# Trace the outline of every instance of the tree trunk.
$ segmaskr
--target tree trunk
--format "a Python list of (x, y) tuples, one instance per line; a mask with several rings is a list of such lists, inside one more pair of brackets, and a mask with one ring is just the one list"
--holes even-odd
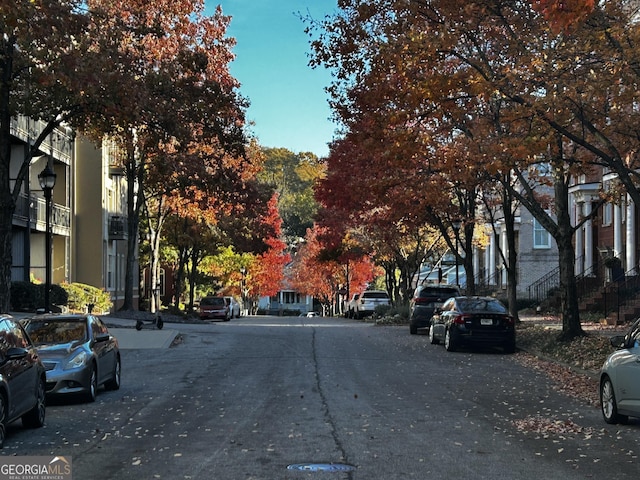
[[(464, 223), (463, 230), (464, 228), (464, 236), (463, 249), (465, 253), (462, 263), (464, 267), (466, 278), (466, 284), (464, 290), (466, 295), (476, 295), (476, 289), (473, 265), (473, 238), (475, 226), (474, 222), (470, 221)], [(457, 251), (455, 255), (459, 255)]]
[(555, 239), (558, 247), (559, 258), (561, 306), (563, 325), (561, 339), (568, 340), (584, 335), (579, 318), (579, 305), (575, 273), (575, 253), (573, 243), (573, 235), (575, 230), (571, 224), (569, 205), (568, 183), (562, 176), (557, 175), (555, 181), (555, 197), (557, 221), (557, 234)]
[(516, 243), (514, 206), (515, 202), (509, 190), (505, 188), (503, 191), (502, 209), (504, 217), (504, 223), (506, 231), (507, 245), (508, 250), (506, 259), (507, 269), (507, 299), (509, 311), (517, 323), (519, 320), (517, 298), (518, 272), (517, 262), (518, 256)]
[(132, 143), (128, 145), (127, 162), (125, 166), (125, 170), (127, 181), (127, 231), (126, 252), (125, 273), (124, 300), (120, 310), (125, 311), (134, 309), (134, 300), (133, 300), (135, 272), (138, 244), (138, 237), (140, 217), (140, 203), (138, 185), (138, 173), (137, 162), (135, 154), (135, 147)]
[(12, 224), (15, 205), (11, 191), (10, 175), (11, 145), (10, 125), (11, 121), (10, 110), (10, 90), (12, 85), (14, 41), (13, 36), (9, 36), (0, 44), (3, 46), (1, 66), (2, 78), (0, 78), (0, 246), (2, 258), (0, 262), (0, 313), (9, 313), (10, 305), (10, 294), (12, 259)]
[[(12, 222), (15, 205), (10, 190), (8, 160), (5, 165), (4, 159), (0, 158), (0, 246), (2, 253), (2, 259), (0, 262), (0, 313), (8, 313), (11, 305), (10, 296), (11, 275), (12, 267)], [(0, 150), (4, 146), (0, 146)]]
[(185, 277), (186, 263), (188, 259), (188, 247), (183, 246), (179, 248), (178, 255), (178, 266), (176, 271), (176, 275), (174, 287), (175, 291), (175, 305), (176, 310), (179, 310), (180, 304), (180, 299), (184, 291), (185, 285)]
[(197, 269), (200, 262), (200, 249), (195, 245), (191, 248), (189, 257), (190, 259), (190, 273), (189, 275), (190, 287), (189, 298), (190, 310), (191, 312), (195, 301), (195, 287), (197, 280), (197, 276), (198, 274)]

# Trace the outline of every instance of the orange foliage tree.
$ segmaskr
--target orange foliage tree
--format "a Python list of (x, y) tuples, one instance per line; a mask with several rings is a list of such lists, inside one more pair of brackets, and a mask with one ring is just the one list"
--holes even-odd
[(268, 211), (261, 221), (273, 231), (272, 235), (264, 239), (264, 243), (269, 247), (266, 251), (253, 257), (247, 268), (246, 279), (249, 296), (254, 304), (260, 296), (273, 296), (281, 290), (285, 272), (285, 266), (290, 262), (290, 256), (286, 250), (287, 246), (281, 238), (282, 232), (282, 221), (279, 215), (277, 207), (278, 202), (277, 195), (273, 195), (268, 204)]
[(301, 293), (313, 296), (321, 302), (325, 313), (330, 309), (333, 314), (341, 313), (340, 292), (344, 289), (354, 291), (361, 291), (379, 272), (371, 261), (368, 256), (356, 252), (345, 245), (340, 248), (333, 248), (321, 238), (327, 233), (325, 229), (317, 225), (308, 231), (304, 241), (294, 258), (289, 280), (291, 287)]
[[(346, 194), (354, 200), (352, 212), (377, 215), (380, 209), (395, 208), (400, 185), (405, 194), (439, 214), (428, 221), (446, 227), (454, 217), (462, 217), (465, 227), (464, 241), (469, 242), (476, 213), (475, 192), (485, 182), (516, 177), (517, 182), (505, 181), (501, 184), (517, 201), (523, 203), (555, 239), (560, 253), (560, 279), (563, 296), (563, 335), (566, 339), (582, 333), (578, 315), (571, 239), (577, 225), (571, 225), (567, 199), (571, 180), (602, 163), (616, 174), (636, 204), (640, 204), (636, 178), (638, 142), (635, 132), (637, 70), (632, 59), (637, 58), (635, 18), (622, 1), (572, 8), (572, 16), (585, 19), (560, 36), (550, 29), (545, 18), (526, 4), (506, 4), (502, 2), (403, 2), (394, 0), (371, 2), (342, 1), (340, 12), (323, 23), (318, 41), (314, 41), (315, 62), (336, 69), (336, 82), (330, 89), (336, 116), (343, 122), (354, 156), (361, 186)], [(534, 180), (528, 174), (531, 164), (551, 164), (551, 176)], [(542, 185), (555, 189), (555, 210), (549, 215), (548, 196), (537, 192)], [(560, 2), (541, 2), (537, 5), (551, 16)]]

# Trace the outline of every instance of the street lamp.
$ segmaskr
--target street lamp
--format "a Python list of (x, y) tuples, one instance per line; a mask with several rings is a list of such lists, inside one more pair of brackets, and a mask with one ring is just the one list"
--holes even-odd
[(459, 281), (458, 262), (459, 240), (459, 232), (461, 225), (461, 221), (459, 220), (452, 221), (452, 225), (454, 232), (455, 237), (456, 249), (454, 256), (455, 256), (455, 271), (456, 285), (459, 289)]
[(51, 269), (51, 256), (52, 252), (51, 241), (51, 205), (52, 189), (54, 188), (56, 180), (56, 174), (48, 164), (38, 176), (39, 182), (44, 194), (46, 205), (46, 228), (45, 251), (45, 263), (46, 275), (44, 301), (45, 314), (50, 312)]

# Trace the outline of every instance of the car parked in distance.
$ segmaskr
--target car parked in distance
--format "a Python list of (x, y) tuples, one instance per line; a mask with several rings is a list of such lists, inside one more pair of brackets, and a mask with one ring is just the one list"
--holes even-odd
[(230, 317), (231, 319), (236, 318), (240, 318), (241, 312), (240, 304), (238, 302), (233, 296), (226, 296), (224, 297), (229, 307), (230, 313)]
[(354, 314), (355, 318), (359, 319), (374, 313), (376, 307), (382, 305), (390, 305), (390, 299), (386, 291), (380, 290), (368, 290), (361, 293), (354, 306)]
[(220, 296), (207, 296), (200, 299), (199, 310), (199, 315), (202, 320), (210, 319), (228, 321), (231, 319), (231, 310), (224, 297)]
[(508, 312), (507, 308), (498, 300), (492, 297), (468, 296), (459, 296), (447, 299), (442, 307), (436, 309), (432, 317), (429, 332), (429, 337), (432, 344), (436, 344), (443, 341), (447, 351), (454, 351), (462, 346), (501, 346), (506, 353), (514, 353), (516, 344), (515, 320)]
[(431, 318), (436, 308), (441, 307), (448, 298), (461, 295), (458, 287), (453, 285), (429, 284), (425, 284), (417, 287), (410, 301), (410, 319), (409, 324), (410, 334), (418, 334), (418, 329), (430, 327), (431, 322)]
[(46, 373), (38, 352), (24, 328), (12, 317), (8, 315), (0, 315), (0, 448), (3, 447), (8, 425), (20, 418), (24, 427), (29, 428), (38, 428), (44, 425), (46, 409), (45, 400)]
[(605, 360), (601, 370), (600, 379), (600, 397), (602, 414), (606, 423), (613, 424), (627, 422), (629, 416), (640, 417), (640, 319), (637, 319), (632, 325), (626, 335), (615, 336), (610, 339), (611, 344), (618, 349)]
[(355, 316), (356, 305), (361, 293), (357, 293), (352, 295), (351, 299), (346, 303), (345, 308), (345, 316), (348, 318), (354, 318)]
[(120, 388), (121, 376), (121, 359), (117, 339), (109, 333), (108, 328), (100, 318), (91, 314), (45, 314), (23, 320), (22, 323), (37, 349), (46, 370), (46, 392), (48, 396), (80, 395), (90, 402), (95, 401), (99, 387), (103, 385), (108, 390), (116, 390)]

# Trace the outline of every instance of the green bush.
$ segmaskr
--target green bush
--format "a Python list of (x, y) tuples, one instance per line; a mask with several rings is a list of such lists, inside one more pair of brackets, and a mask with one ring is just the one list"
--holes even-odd
[[(11, 287), (11, 309), (15, 311), (28, 311), (33, 312), (40, 308), (44, 307), (45, 290), (46, 284), (36, 284), (29, 282), (12, 282)], [(52, 284), (49, 298), (51, 305), (60, 306), (66, 306), (68, 303), (68, 295), (63, 286)]]
[(17, 282), (12, 282), (10, 291), (11, 301), (11, 309), (14, 311), (35, 311), (36, 299), (35, 284), (28, 282), (21, 281)]
[(62, 286), (68, 296), (68, 300), (67, 305), (70, 310), (83, 312), (88, 309), (88, 305), (93, 305), (93, 313), (101, 313), (108, 312), (112, 309), (112, 304), (109, 292), (107, 292), (99, 288), (84, 284), (78, 283), (62, 284)]

